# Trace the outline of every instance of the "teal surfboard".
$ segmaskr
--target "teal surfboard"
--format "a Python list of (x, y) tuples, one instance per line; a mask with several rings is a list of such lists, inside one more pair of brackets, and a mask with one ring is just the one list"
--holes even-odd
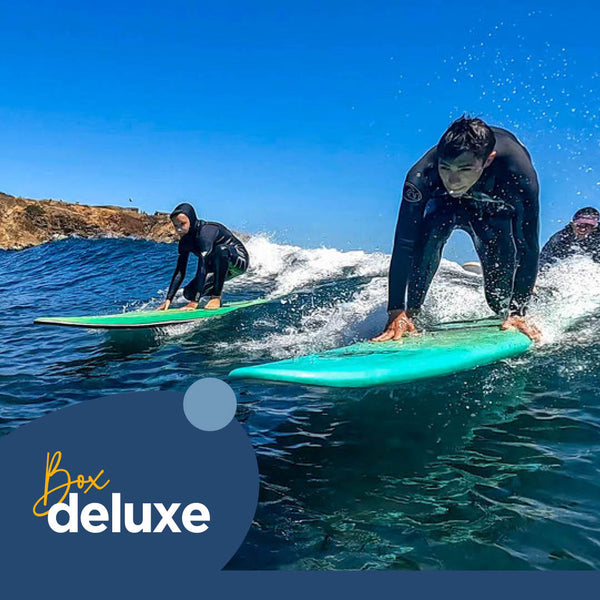
[(395, 384), (451, 374), (489, 364), (525, 353), (534, 344), (527, 336), (515, 330), (501, 331), (499, 321), (486, 320), (466, 323), (455, 323), (442, 325), (435, 331), (405, 338), (400, 342), (363, 342), (321, 353), (253, 366), (238, 368), (229, 373), (232, 378), (246, 378), (313, 385), (351, 388)]
[(111, 315), (62, 317), (42, 317), (35, 319), (34, 324), (67, 326), (102, 329), (129, 329), (158, 327), (191, 322), (203, 319), (221, 316), (237, 310), (270, 302), (272, 300), (265, 298), (228, 304), (214, 310), (199, 309), (190, 311), (185, 311), (178, 309), (170, 309), (166, 311), (146, 311), (128, 312)]

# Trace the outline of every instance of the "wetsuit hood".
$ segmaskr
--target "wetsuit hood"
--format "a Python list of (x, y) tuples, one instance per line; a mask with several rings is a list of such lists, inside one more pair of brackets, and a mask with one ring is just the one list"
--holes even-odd
[(189, 218), (190, 224), (189, 230), (188, 234), (195, 231), (198, 220), (194, 207), (188, 203), (181, 203), (171, 212), (170, 217), (171, 219), (178, 214), (182, 214)]

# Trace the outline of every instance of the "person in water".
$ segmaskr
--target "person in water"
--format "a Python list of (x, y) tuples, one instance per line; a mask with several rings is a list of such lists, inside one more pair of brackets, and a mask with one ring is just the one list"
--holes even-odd
[(600, 262), (600, 233), (599, 226), (600, 214), (598, 210), (592, 207), (586, 207), (577, 211), (568, 225), (553, 235), (544, 246), (540, 254), (540, 271), (554, 262), (575, 255), (583, 255), (590, 256), (595, 262)]
[(205, 296), (211, 296), (204, 309), (218, 309), (221, 305), (221, 298), (224, 282), (245, 272), (249, 265), (248, 252), (240, 240), (224, 226), (220, 223), (203, 221), (197, 218), (194, 208), (189, 203), (181, 203), (171, 213), (170, 218), (179, 237), (178, 256), (177, 265), (170, 284), (165, 301), (158, 310), (167, 310), (184, 279), (190, 252), (198, 257), (198, 265), (195, 277), (184, 287), (183, 295), (189, 302), (183, 310), (193, 310), (197, 308), (200, 299)]
[(418, 313), (440, 262), (443, 248), (453, 230), (462, 229), (472, 238), (482, 266), (486, 300), (491, 309), (504, 317), (503, 329), (516, 328), (535, 340), (540, 340), (540, 332), (524, 313), (536, 279), (539, 254), (538, 232), (539, 210), (539, 188), (537, 176), (528, 151), (512, 133), (497, 127), (490, 127), (480, 119), (463, 116), (451, 124), (437, 145), (426, 153), (409, 171), (404, 184), (389, 273), (388, 323), (384, 331), (374, 341), (399, 340), (403, 335), (418, 332), (412, 319)]

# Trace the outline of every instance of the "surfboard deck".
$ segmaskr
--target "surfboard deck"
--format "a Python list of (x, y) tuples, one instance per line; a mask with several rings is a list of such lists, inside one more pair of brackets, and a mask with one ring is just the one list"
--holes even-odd
[(158, 327), (191, 322), (201, 319), (217, 317), (241, 309), (266, 303), (273, 300), (263, 298), (254, 300), (231, 303), (214, 310), (199, 309), (191, 311), (185, 311), (178, 309), (170, 309), (166, 311), (142, 311), (128, 312), (110, 315), (63, 317), (42, 317), (35, 319), (34, 324), (80, 327), (96, 329), (133, 329)]
[(246, 378), (321, 386), (353, 388), (395, 384), (447, 375), (489, 364), (525, 353), (534, 344), (526, 335), (514, 330), (502, 331), (498, 320), (486, 320), (442, 325), (435, 331), (407, 337), (399, 342), (364, 342), (316, 354), (263, 364), (234, 369), (230, 374), (233, 379)]

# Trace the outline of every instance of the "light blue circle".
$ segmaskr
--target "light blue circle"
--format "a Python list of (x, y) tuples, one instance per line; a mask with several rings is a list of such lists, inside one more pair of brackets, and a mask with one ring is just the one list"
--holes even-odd
[(237, 404), (235, 393), (229, 385), (220, 379), (212, 378), (205, 378), (197, 381), (188, 388), (184, 395), (183, 408), (185, 416), (192, 425), (203, 431), (217, 431), (227, 426), (235, 416)]

